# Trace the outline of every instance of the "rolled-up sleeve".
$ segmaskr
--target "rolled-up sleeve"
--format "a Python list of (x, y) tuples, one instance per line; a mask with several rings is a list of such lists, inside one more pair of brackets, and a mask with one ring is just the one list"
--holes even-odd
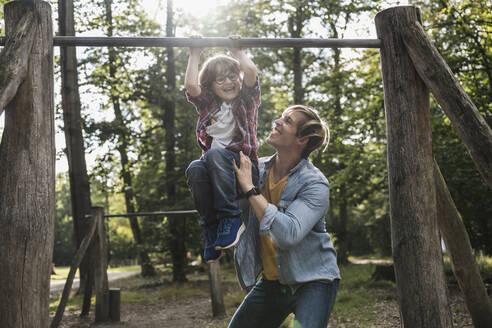
[(268, 204), (260, 223), (260, 234), (269, 234), (273, 239), (277, 246), (282, 249), (288, 249), (294, 246), (304, 239), (305, 237), (324, 216), (329, 206), (329, 184), (322, 182), (315, 182), (304, 185), (297, 195), (295, 200), (286, 208), (285, 212), (281, 212), (275, 205)]

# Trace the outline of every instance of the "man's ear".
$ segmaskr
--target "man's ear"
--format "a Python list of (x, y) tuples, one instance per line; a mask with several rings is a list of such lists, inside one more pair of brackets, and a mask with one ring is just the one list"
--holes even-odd
[(309, 137), (299, 137), (301, 138), (297, 138), (297, 142), (300, 146), (305, 147), (307, 144), (309, 140)]

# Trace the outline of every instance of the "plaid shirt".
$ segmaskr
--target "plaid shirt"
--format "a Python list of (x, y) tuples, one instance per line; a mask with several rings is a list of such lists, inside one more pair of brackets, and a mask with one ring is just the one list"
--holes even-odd
[[(261, 102), (260, 97), (260, 90), (258, 76), (253, 87), (249, 87), (243, 82), (241, 90), (238, 97), (234, 100), (232, 109), (238, 129), (239, 133), (234, 136), (232, 140), (226, 148), (232, 151), (237, 152), (241, 151), (250, 158), (253, 162), (257, 163), (257, 130), (258, 108)], [(199, 117), (196, 128), (196, 132), (198, 144), (205, 152), (210, 149), (212, 142), (212, 137), (208, 135), (206, 129), (211, 123), (212, 119), (220, 108), (220, 104), (217, 97), (213, 92), (202, 88), (201, 94), (195, 97), (190, 96), (186, 91), (187, 100), (195, 106)]]

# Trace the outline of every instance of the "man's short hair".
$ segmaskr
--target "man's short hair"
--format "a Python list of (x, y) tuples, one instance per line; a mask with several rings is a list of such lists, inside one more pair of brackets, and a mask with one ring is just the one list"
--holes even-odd
[(329, 144), (330, 135), (327, 123), (322, 120), (316, 110), (304, 105), (292, 105), (285, 110), (284, 113), (291, 112), (301, 112), (308, 118), (299, 122), (297, 128), (297, 137), (308, 137), (309, 139), (301, 155), (302, 157), (307, 159), (313, 151), (320, 147), (324, 147), (323, 152)]

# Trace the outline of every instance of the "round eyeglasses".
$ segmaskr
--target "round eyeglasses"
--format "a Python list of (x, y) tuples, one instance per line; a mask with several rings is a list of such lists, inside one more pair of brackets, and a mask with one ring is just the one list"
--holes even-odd
[(236, 81), (238, 79), (239, 75), (239, 74), (232, 72), (226, 75), (222, 75), (216, 76), (215, 81), (218, 85), (222, 85), (226, 80), (227, 78), (232, 82)]

